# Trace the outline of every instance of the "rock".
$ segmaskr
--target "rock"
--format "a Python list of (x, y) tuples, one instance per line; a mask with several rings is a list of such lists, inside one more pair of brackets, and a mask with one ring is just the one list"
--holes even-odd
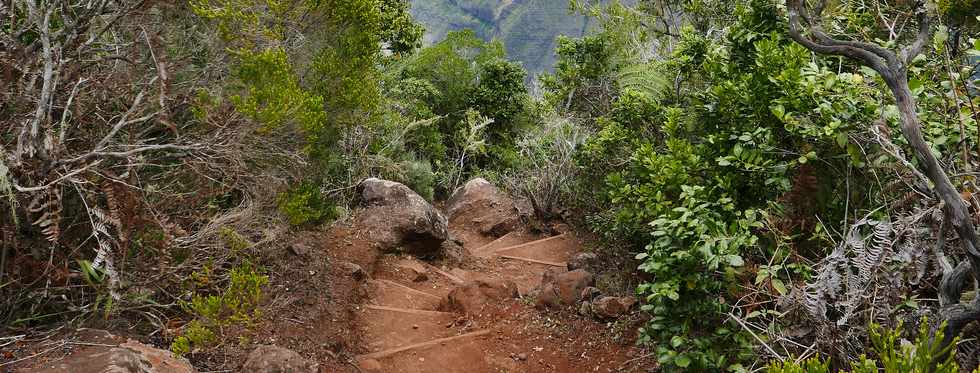
[(637, 302), (636, 298), (632, 297), (617, 297), (605, 296), (607, 297), (602, 297), (595, 301), (592, 307), (592, 312), (596, 317), (604, 319), (612, 319), (620, 317), (628, 313), (630, 310)]
[(405, 260), (398, 264), (398, 267), (407, 273), (408, 277), (414, 282), (423, 282), (429, 280), (426, 268), (422, 264), (418, 262), (409, 260)]
[(585, 302), (590, 302), (601, 295), (601, 291), (595, 287), (591, 286), (584, 288), (582, 292), (580, 293), (579, 300)]
[(302, 257), (306, 257), (313, 251), (308, 245), (301, 243), (294, 243), (288, 246), (288, 250), (293, 254)]
[[(102, 373), (106, 372), (117, 373), (192, 373), (196, 371), (186, 360), (174, 357), (169, 351), (158, 349), (132, 340), (128, 340), (115, 346), (109, 345), (87, 346), (75, 350), (64, 358), (51, 363), (43, 364), (36, 368), (24, 371), (32, 373)], [(110, 338), (117, 338), (106, 333)]]
[(599, 267), (599, 259), (597, 255), (593, 253), (578, 253), (568, 260), (566, 265), (569, 271), (573, 271), (579, 269), (583, 269), (589, 271), (596, 271)]
[(341, 262), (340, 265), (345, 274), (353, 278), (358, 281), (364, 280), (369, 277), (366, 271), (360, 266), (354, 263), (348, 262)]
[(294, 351), (284, 348), (272, 345), (264, 345), (256, 348), (250, 353), (246, 361), (242, 367), (241, 372), (248, 373), (315, 373), (317, 370), (317, 366)]
[(585, 316), (590, 316), (592, 315), (592, 311), (591, 304), (589, 301), (582, 301), (580, 305), (578, 312), (580, 315)]
[(586, 288), (594, 285), (594, 277), (590, 272), (580, 269), (555, 275), (547, 272), (543, 278), (542, 283), (536, 304), (537, 308), (555, 308), (563, 306), (575, 305)]
[(479, 232), (485, 236), (500, 237), (520, 227), (519, 213), (513, 199), (483, 178), (473, 178), (460, 187), (456, 189), (445, 205), (450, 224), (454, 226), (463, 225), (471, 223), (476, 224)]
[(372, 359), (366, 359), (359, 362), (358, 367), (362, 373), (381, 373), (383, 369), (382, 365), (378, 360)]
[(496, 279), (478, 279), (468, 281), (454, 288), (447, 296), (442, 308), (453, 311), (458, 311), (467, 314), (476, 314), (482, 311), (486, 305), (499, 303), (504, 300), (519, 297), (517, 286), (513, 281)]
[(366, 231), (367, 236), (376, 242), (383, 250), (391, 252), (403, 252), (423, 256), (438, 256), (442, 254), (443, 242), (450, 239), (447, 219), (423, 198), (404, 185), (396, 182), (373, 178), (369, 178), (362, 181), (358, 186), (361, 204), (365, 209), (358, 214), (357, 225)]

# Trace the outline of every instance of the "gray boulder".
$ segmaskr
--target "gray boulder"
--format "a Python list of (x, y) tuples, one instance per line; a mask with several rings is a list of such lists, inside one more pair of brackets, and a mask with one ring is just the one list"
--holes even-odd
[(380, 246), (383, 250), (396, 253), (402, 252), (422, 256), (441, 256), (443, 242), (450, 239), (447, 219), (423, 198), (406, 186), (396, 182), (374, 178), (367, 178), (358, 185), (361, 206), (365, 208), (357, 218), (358, 225), (367, 231), (368, 236)]
[(514, 201), (505, 193), (483, 178), (474, 178), (455, 190), (446, 204), (446, 210), (451, 226), (473, 225), (480, 234), (492, 237), (499, 237), (520, 227), (519, 213)]

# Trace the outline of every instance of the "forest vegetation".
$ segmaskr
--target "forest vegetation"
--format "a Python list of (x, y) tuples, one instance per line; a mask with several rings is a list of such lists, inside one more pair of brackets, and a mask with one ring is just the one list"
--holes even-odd
[[(532, 204), (535, 221), (561, 219), (598, 237), (594, 251), (620, 265), (625, 287), (639, 298), (644, 321), (637, 341), (655, 355), (662, 371), (885, 372), (971, 371), (980, 364), (980, 235), (980, 0), (662, 0), (582, 2), (546, 12), (561, 26), (534, 29), (539, 0), (513, 2), (370, 0), (13, 0), (0, 5), (0, 336), (98, 320), (133, 320), (143, 332), (168, 329), (161, 319), (191, 320), (165, 338), (174, 353), (191, 355), (217, 344), (226, 325), (250, 326), (268, 283), (260, 250), (300, 231), (321, 229), (351, 216), (357, 182), (369, 176), (402, 182), (429, 201), (442, 201), (471, 177), (482, 176)], [(451, 9), (468, 13), (459, 32), (440, 28)], [(510, 33), (555, 41), (529, 46), (515, 45)], [(508, 19), (492, 27), (487, 22), (501, 9)], [(426, 29), (439, 35), (423, 46)], [(524, 56), (545, 56), (527, 65)]]

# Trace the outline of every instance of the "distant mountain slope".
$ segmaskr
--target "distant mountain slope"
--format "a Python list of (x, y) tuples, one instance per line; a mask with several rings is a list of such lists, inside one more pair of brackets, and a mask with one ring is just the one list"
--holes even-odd
[(550, 71), (555, 60), (554, 49), (558, 35), (577, 37), (584, 35), (590, 24), (590, 19), (580, 14), (570, 14), (568, 0), (412, 0), (411, 14), (426, 27), (425, 43), (429, 44), (442, 40), (449, 31), (471, 28), (478, 35), (486, 40), (497, 39), (504, 43), (510, 57), (523, 63), (530, 74), (535, 75), (541, 72)]

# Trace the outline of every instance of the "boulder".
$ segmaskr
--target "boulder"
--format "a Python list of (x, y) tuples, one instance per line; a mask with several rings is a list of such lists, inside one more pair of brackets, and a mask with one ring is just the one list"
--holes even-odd
[(247, 359), (242, 367), (241, 372), (246, 373), (317, 373), (317, 366), (294, 351), (284, 348), (272, 345), (264, 345), (256, 348), (249, 354)]
[(536, 304), (537, 308), (557, 308), (563, 306), (575, 305), (585, 291), (585, 289), (594, 285), (594, 277), (590, 272), (579, 269), (558, 274), (546, 273), (542, 281)]
[(628, 313), (633, 306), (638, 302), (634, 297), (616, 297), (606, 296), (600, 298), (592, 303), (591, 310), (594, 315), (601, 319), (614, 319), (622, 316)]
[(362, 181), (358, 186), (360, 202), (364, 209), (357, 217), (357, 226), (366, 231), (367, 236), (379, 245), (383, 250), (396, 253), (402, 252), (422, 256), (438, 256), (442, 254), (443, 243), (450, 239), (447, 219), (424, 199), (406, 186), (396, 182), (373, 178), (369, 178)]
[[(185, 360), (175, 357), (168, 351), (149, 346), (132, 340), (128, 340), (117, 345), (109, 344), (101, 344), (81, 347), (73, 351), (65, 358), (49, 363), (42, 364), (36, 368), (24, 370), (31, 373), (102, 373), (106, 372), (119, 373), (192, 373), (197, 371)], [(119, 338), (104, 332), (107, 338), (102, 341), (110, 342)]]
[(566, 264), (568, 270), (573, 271), (579, 269), (590, 271), (596, 271), (599, 267), (599, 256), (593, 253), (578, 253), (568, 260)]
[(480, 234), (492, 237), (499, 237), (516, 229), (520, 226), (519, 212), (513, 200), (505, 193), (483, 178), (473, 178), (460, 187), (456, 189), (446, 204), (446, 209), (450, 225), (456, 226), (473, 224)]
[(513, 281), (497, 279), (478, 279), (468, 281), (458, 286), (451, 291), (446, 298), (441, 308), (453, 311), (457, 311), (467, 314), (477, 314), (483, 310), (488, 304), (497, 304), (504, 300), (519, 297), (517, 285)]

